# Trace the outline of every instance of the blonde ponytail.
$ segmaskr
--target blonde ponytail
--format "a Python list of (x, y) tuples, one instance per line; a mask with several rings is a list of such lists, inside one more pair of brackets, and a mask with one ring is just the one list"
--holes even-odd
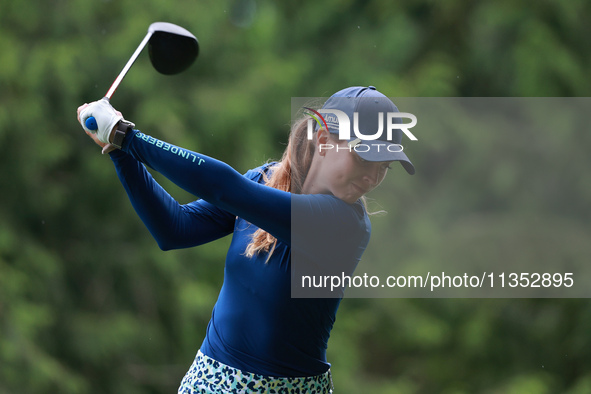
[[(265, 173), (263, 175), (263, 179), (266, 185), (280, 190), (297, 194), (301, 193), (303, 185), (310, 167), (315, 148), (313, 141), (307, 139), (307, 122), (310, 117), (306, 117), (294, 123), (291, 130), (288, 144), (283, 154), (281, 161), (269, 168), (270, 176)], [(246, 248), (245, 255), (250, 258), (259, 253), (268, 253), (267, 262), (273, 252), (276, 244), (276, 238), (267, 232), (259, 228), (254, 232), (252, 240)]]

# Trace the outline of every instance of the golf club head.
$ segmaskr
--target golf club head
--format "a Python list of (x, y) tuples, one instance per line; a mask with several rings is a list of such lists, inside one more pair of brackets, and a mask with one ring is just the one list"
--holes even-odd
[(153, 66), (158, 72), (167, 75), (171, 75), (179, 73), (185, 70), (194, 62), (198, 55), (199, 51), (199, 47), (198, 42), (195, 36), (187, 30), (177, 25), (165, 22), (158, 22), (151, 24), (148, 31), (152, 33), (148, 44), (149, 56)]

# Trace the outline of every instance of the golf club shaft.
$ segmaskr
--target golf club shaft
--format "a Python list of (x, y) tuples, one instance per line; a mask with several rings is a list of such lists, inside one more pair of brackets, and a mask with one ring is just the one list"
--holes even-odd
[(113, 83), (108, 91), (105, 96), (106, 98), (110, 100), (112, 96), (127, 73), (143, 49), (148, 42), (153, 33), (152, 31), (148, 31), (148, 32), (138, 47), (129, 60)]
[[(148, 32), (129, 60), (113, 83), (108, 91), (105, 96), (106, 100), (110, 100), (112, 96), (127, 73), (136, 60), (143, 49), (148, 42), (153, 33), (152, 31), (148, 31)], [(85, 122), (86, 127), (90, 130), (97, 130), (98, 126), (94, 117), (89, 117)]]

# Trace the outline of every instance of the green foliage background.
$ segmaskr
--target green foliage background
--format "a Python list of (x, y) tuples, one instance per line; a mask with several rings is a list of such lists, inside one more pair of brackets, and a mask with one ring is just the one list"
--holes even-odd
[[(0, 377), (0, 393), (174, 393), (200, 344), (223, 277), (223, 264), (227, 240), (188, 250), (161, 252), (130, 206), (109, 160), (83, 133), (75, 118), (76, 106), (102, 97), (153, 21), (169, 21), (186, 27), (200, 39), (201, 57), (187, 72), (170, 78), (156, 73), (143, 52), (111, 102), (144, 131), (165, 140), (219, 158), (242, 172), (282, 153), (289, 129), (291, 97), (323, 97), (349, 85), (374, 85), (390, 96), (589, 96), (590, 88), (589, 1), (432, 1), (342, 0), (282, 2), (243, 0), (165, 2), (161, 1), (0, 0)], [(338, 393), (591, 393), (591, 303), (582, 299), (349, 299), (343, 302), (328, 350)], [(405, 181), (401, 197), (423, 208), (412, 231), (400, 234), (400, 245), (426, 244), (427, 249), (444, 216), (481, 197), (470, 179), (495, 164), (484, 140), (469, 137), (469, 149), (483, 154), (471, 154), (444, 179), (455, 179), (454, 200), (435, 171), (425, 171)], [(578, 130), (568, 135), (572, 143), (560, 145), (564, 157), (577, 163), (560, 185), (570, 187), (577, 204), (542, 185), (538, 196), (572, 208), (571, 217), (589, 218), (591, 188), (587, 182), (589, 130)], [(436, 157), (416, 157), (419, 168), (433, 168), (458, 154), (453, 148), (455, 134)], [(157, 178), (183, 203), (193, 198), (163, 179)], [(402, 224), (412, 220), (403, 208), (392, 212)], [(508, 228), (520, 227), (518, 217), (501, 223)], [(589, 227), (582, 226), (574, 242), (589, 235)], [(515, 210), (524, 202), (518, 199), (505, 202)], [(498, 182), (499, 194), (507, 193), (507, 182)]]

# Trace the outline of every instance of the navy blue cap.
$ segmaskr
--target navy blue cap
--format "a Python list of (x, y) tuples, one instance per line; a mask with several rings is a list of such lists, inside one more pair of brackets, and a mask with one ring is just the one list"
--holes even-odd
[[(399, 161), (406, 171), (411, 175), (415, 173), (415, 168), (402, 149), (401, 143), (403, 131), (399, 129), (392, 130), (391, 140), (389, 139), (386, 130), (386, 113), (400, 112), (391, 100), (371, 86), (367, 87), (350, 87), (337, 92), (328, 99), (323, 106), (323, 110), (335, 109), (344, 112), (350, 120), (350, 142), (354, 143), (356, 153), (363, 159), (369, 161)], [(361, 135), (370, 136), (375, 135), (379, 129), (380, 113), (382, 113), (382, 134), (376, 139), (359, 139), (354, 132), (354, 113), (358, 113), (358, 131)], [(322, 114), (325, 119), (330, 133), (339, 134), (339, 124), (337, 116)], [(392, 123), (403, 124), (402, 119), (394, 117)]]

